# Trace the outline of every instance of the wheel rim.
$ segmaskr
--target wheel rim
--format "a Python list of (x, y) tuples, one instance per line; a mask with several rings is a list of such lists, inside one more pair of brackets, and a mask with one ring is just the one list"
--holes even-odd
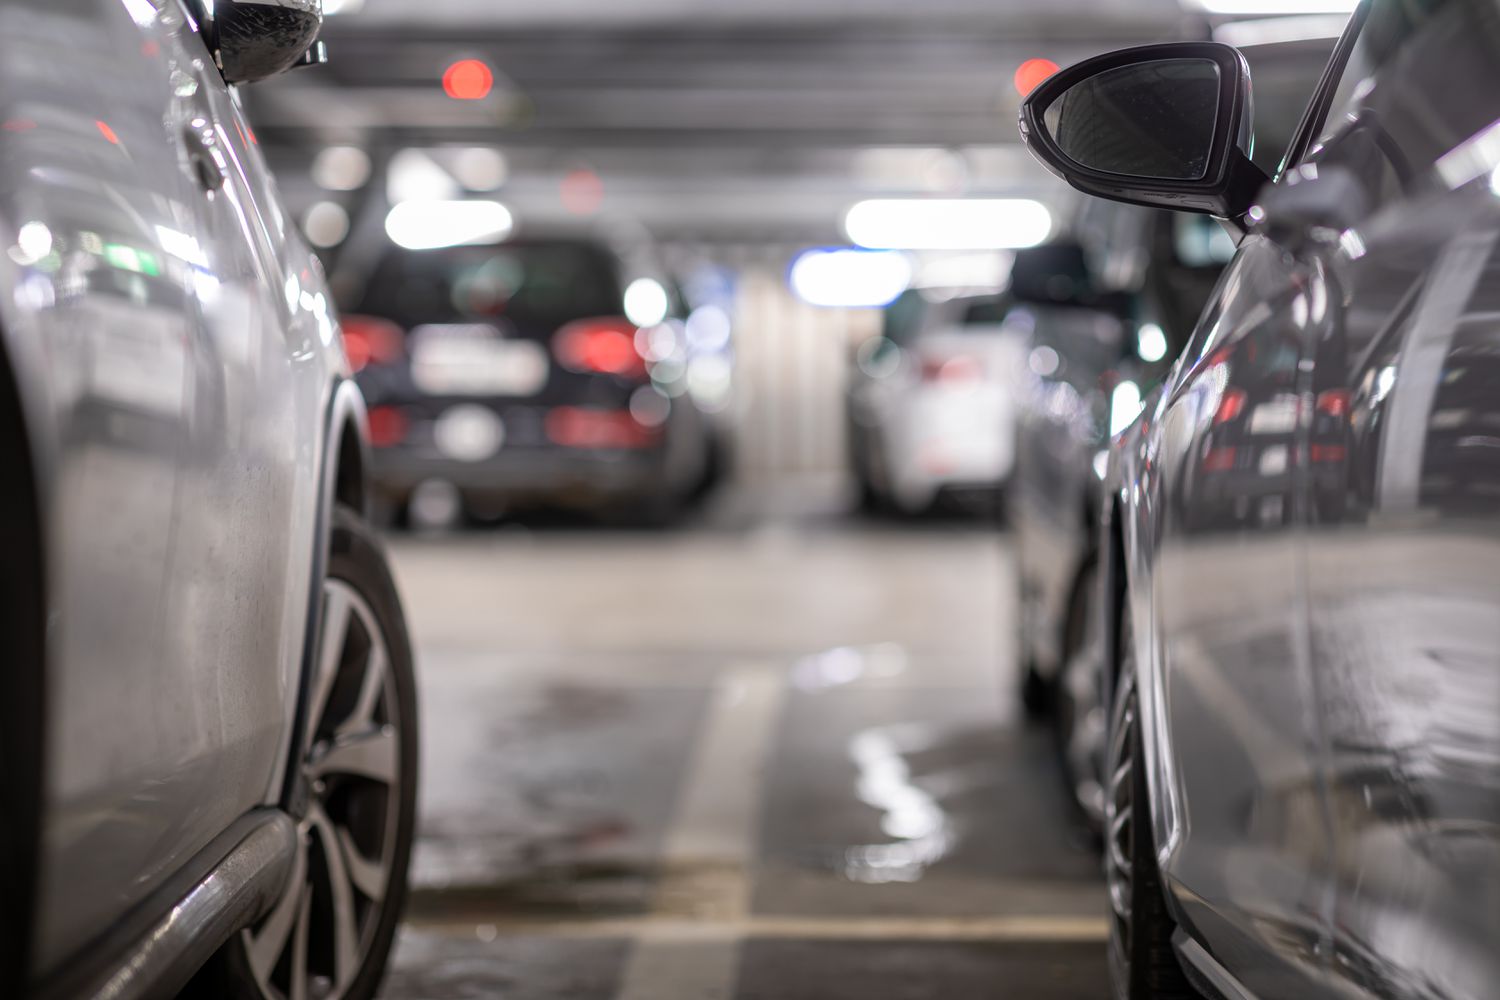
[(400, 802), (401, 734), (398, 727), (397, 695), (387, 644), (369, 604), (347, 583), (329, 578), (322, 590), (322, 625), (298, 759), (297, 853), (286, 891), (261, 924), (244, 932), (244, 948), (255, 982), (264, 996), (278, 1000), (336, 1000), (346, 995), (364, 965), (385, 904), (396, 844)]
[(1127, 633), (1122, 639), (1122, 662), (1119, 676), (1122, 687), (1116, 701), (1115, 717), (1111, 730), (1106, 768), (1105, 811), (1105, 872), (1111, 910), (1112, 937), (1116, 945), (1116, 955), (1122, 962), (1129, 956), (1133, 891), (1133, 875), (1131, 860), (1134, 854), (1134, 804), (1135, 732), (1138, 716), (1134, 684), (1133, 658)]

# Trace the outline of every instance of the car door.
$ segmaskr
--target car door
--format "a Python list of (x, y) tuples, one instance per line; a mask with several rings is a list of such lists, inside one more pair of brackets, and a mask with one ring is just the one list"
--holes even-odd
[(204, 781), (176, 771), (192, 733), (188, 686), (165, 651), (166, 595), (181, 467), (193, 411), (190, 387), (196, 333), (193, 200), (199, 195), (186, 168), (183, 149), (162, 121), (174, 86), (160, 50), (171, 27), (152, 4), (101, 0), (21, 0), (0, 4), (0, 126), (5, 132), (0, 217), (17, 228), (3, 310), (7, 352), (36, 408), (49, 580), (48, 660), (43, 830), (39, 857), (34, 971), (44, 971), (101, 931), (165, 880), (183, 858), (206, 843)]
[(1302, 397), (1309, 624), (1333, 842), (1332, 973), (1351, 996), (1494, 997), (1500, 973), (1500, 665), (1500, 307), (1500, 129), (1500, 6), (1492, 1), (1400, 4), (1376, 0), (1330, 100), (1327, 121), (1303, 168), (1303, 214), (1323, 229), (1301, 250), (1314, 309), (1327, 315), (1309, 326), (1310, 383)]
[(1166, 717), (1146, 720), (1156, 733), (1156, 788), (1172, 790), (1156, 818), (1163, 871), (1198, 938), (1258, 996), (1309, 996), (1314, 978), (1310, 965), (1324, 943), (1328, 828), (1320, 808), (1313, 703), (1306, 662), (1295, 508), (1295, 442), (1301, 322), (1306, 318), (1304, 280), (1282, 246), (1266, 235), (1250, 235), (1241, 245), (1191, 339), (1153, 419), (1153, 447), (1141, 486), (1155, 515), (1157, 556), (1149, 593), (1162, 688), (1151, 701)]
[(190, 421), (182, 459), (171, 568), (165, 599), (166, 632), (163, 656), (180, 681), (183, 768), (200, 775), (198, 818), (206, 830), (221, 827), (274, 793), (306, 635), (327, 388), (326, 347), (335, 337), (321, 274), (284, 214), (254, 134), (195, 26), (162, 39), (162, 54), (175, 85), (169, 119), (180, 132), (198, 188), (191, 205), (200, 243), (196, 269), (197, 326), (188, 388)]

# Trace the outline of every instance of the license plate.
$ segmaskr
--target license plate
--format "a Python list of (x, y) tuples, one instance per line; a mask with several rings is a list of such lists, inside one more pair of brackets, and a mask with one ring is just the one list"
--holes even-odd
[(531, 396), (540, 391), (545, 384), (549, 368), (548, 356), (542, 346), (530, 341), (506, 340), (491, 326), (477, 325), (425, 325), (412, 330), (412, 377), (417, 388), (430, 395), (475, 395)]
[(500, 450), (504, 442), (504, 426), (498, 417), (485, 407), (471, 404), (462, 404), (445, 411), (434, 424), (434, 442), (440, 453), (449, 458), (466, 462), (476, 462), (490, 457)]
[(1266, 403), (1257, 405), (1252, 411), (1249, 422), (1249, 432), (1253, 435), (1273, 435), (1290, 433), (1296, 428), (1298, 405), (1295, 397), (1282, 397)]

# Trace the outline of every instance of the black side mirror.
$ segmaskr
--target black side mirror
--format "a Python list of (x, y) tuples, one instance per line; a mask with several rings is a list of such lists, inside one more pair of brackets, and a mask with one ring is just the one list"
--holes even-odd
[(322, 23), (322, 0), (217, 0), (207, 8), (211, 13), (211, 36), (220, 68), (229, 83), (246, 83), (268, 78), (295, 66), (319, 64), (326, 61), (326, 52), (316, 40)]
[(1249, 66), (1238, 50), (1215, 42), (1181, 42), (1134, 47), (1095, 57), (1057, 73), (1035, 89), (1021, 106), (1020, 128), (1024, 144), (1045, 166), (1082, 192), (1128, 203), (1205, 213), (1225, 218), (1242, 218), (1268, 177), (1250, 161), (1252, 109)]

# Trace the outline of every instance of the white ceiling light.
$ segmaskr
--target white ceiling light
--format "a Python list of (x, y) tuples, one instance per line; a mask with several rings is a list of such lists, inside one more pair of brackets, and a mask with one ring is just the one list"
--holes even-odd
[(790, 268), (789, 281), (792, 291), (803, 301), (814, 306), (837, 307), (880, 307), (888, 304), (906, 290), (912, 278), (912, 264), (903, 253), (851, 249), (808, 250), (797, 257)]
[(486, 147), (469, 147), (454, 151), (449, 168), (457, 180), (467, 189), (473, 191), (492, 191), (503, 185), (508, 175), (508, 162), (500, 151)]
[(874, 249), (920, 249), (965, 250), (1012, 249), (1030, 247), (1046, 241), (1052, 229), (1051, 213), (1039, 202), (1027, 199), (876, 199), (857, 203), (846, 213), (845, 230), (852, 241), (862, 247)]
[(1359, 0), (1185, 0), (1184, 5), (1214, 14), (1243, 15), (1350, 13), (1358, 6)]
[(314, 160), (311, 171), (314, 181), (322, 188), (334, 191), (349, 191), (358, 189), (366, 183), (371, 173), (371, 163), (367, 154), (356, 146), (331, 146), (320, 151)]
[(345, 239), (350, 227), (350, 220), (346, 210), (336, 202), (322, 201), (316, 203), (309, 208), (303, 219), (303, 231), (309, 241), (313, 246), (326, 249), (337, 245)]
[(513, 226), (513, 217), (505, 206), (493, 201), (422, 201), (396, 204), (387, 215), (385, 226), (387, 234), (393, 242), (406, 249), (417, 250), (499, 242), (509, 235)]
[(323, 0), (323, 15), (330, 16), (356, 12), (364, 6), (365, 0)]
[(1214, 40), (1240, 48), (1251, 48), (1262, 45), (1274, 45), (1302, 41), (1339, 38), (1347, 22), (1347, 17), (1336, 14), (1275, 17), (1225, 22), (1217, 26), (1213, 33)]

